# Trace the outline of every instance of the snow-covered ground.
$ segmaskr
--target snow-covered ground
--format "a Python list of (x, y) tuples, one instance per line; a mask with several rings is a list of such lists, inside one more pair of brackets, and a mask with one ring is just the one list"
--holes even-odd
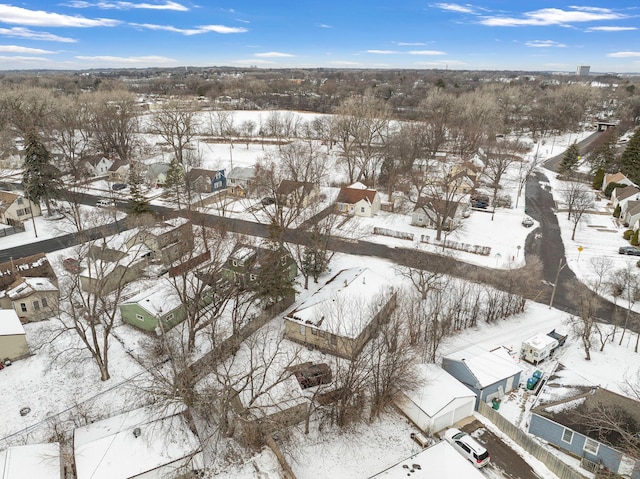
[[(144, 346), (145, 335), (121, 324), (115, 330), (121, 341), (112, 341), (110, 355), (112, 377), (107, 383), (102, 383), (91, 360), (69, 363), (64, 356), (54, 356), (45, 338), (52, 322), (25, 324), (30, 346), (36, 354), (0, 371), (0, 401), (3, 405), (3, 418), (0, 427), (0, 449), (8, 445), (46, 440), (55, 429), (56, 419), (66, 417), (62, 413), (76, 407), (90, 416), (102, 416), (131, 408), (139, 399), (134, 386), (136, 378), (146, 373), (131, 356)], [(295, 429), (286, 453), (298, 478), (354, 478), (368, 477), (418, 452), (419, 447), (408, 437), (415, 427), (397, 413), (391, 412), (380, 419), (347, 432), (337, 433), (329, 427), (313, 424), (309, 436)], [(494, 220), (489, 213), (474, 211), (462, 227), (448, 237), (458, 242), (492, 247), (488, 257), (456, 251), (456, 258), (492, 268), (517, 268), (524, 264), (524, 240), (537, 227), (525, 228), (520, 224), (524, 214), (524, 198), (520, 198), (517, 209), (497, 209)], [(572, 225), (560, 211), (558, 215), (569, 266), (583, 282), (593, 278), (592, 257), (609, 257), (615, 270), (635, 259), (617, 254), (617, 248), (625, 243), (621, 236), (624, 228), (616, 224), (603, 200), (595, 212), (587, 215), (578, 227), (575, 241), (570, 240)], [(450, 339), (441, 347), (440, 355), (468, 347), (489, 349), (502, 345), (519, 352), (521, 342), (536, 334), (554, 329), (568, 333), (567, 314), (529, 301), (524, 313), (492, 325), (481, 325)], [(596, 384), (624, 394), (624, 382), (634, 373), (633, 335), (628, 335), (624, 344), (608, 343), (603, 352), (591, 351), (591, 361), (587, 362), (577, 340), (570, 337), (557, 359), (562, 361), (567, 384)], [(381, 212), (375, 218), (353, 220), (344, 236), (398, 246), (437, 249), (416, 241), (408, 241), (373, 235), (373, 226), (427, 235), (429, 230), (410, 226), (408, 216)], [(229, 168), (232, 154), (234, 166), (248, 166), (254, 163), (257, 155), (264, 154), (261, 146), (235, 143), (232, 152), (229, 145), (208, 144), (203, 166), (214, 168)], [(73, 230), (64, 221), (36, 218), (37, 239), (29, 222), (26, 232), (0, 239), (0, 249), (53, 237)], [(534, 399), (522, 391), (502, 401), (499, 412), (524, 428)], [(569, 142), (584, 137), (573, 134), (546, 141), (539, 151), (540, 157), (549, 157), (564, 150)], [(363, 258), (337, 255), (330, 266), (333, 274), (343, 268), (363, 265)], [(365, 265), (380, 274), (397, 277), (392, 263), (368, 257)], [(247, 477), (247, 460), (228, 470), (221, 477)], [(554, 195), (562, 189), (561, 183), (548, 171), (549, 184)], [(55, 268), (68, 252), (63, 250), (49, 255)], [(556, 364), (550, 361), (539, 366), (549, 374)], [(522, 362), (524, 381), (534, 369)], [(108, 185), (94, 185), (95, 190), (108, 194)], [(20, 410), (25, 407), (31, 408), (27, 415), (21, 417)], [(301, 292), (300, 301), (313, 290)], [(309, 352), (311, 360), (323, 359), (313, 357), (317, 352)], [(237, 215), (247, 214), (240, 207)], [(541, 470), (543, 477), (553, 477)]]

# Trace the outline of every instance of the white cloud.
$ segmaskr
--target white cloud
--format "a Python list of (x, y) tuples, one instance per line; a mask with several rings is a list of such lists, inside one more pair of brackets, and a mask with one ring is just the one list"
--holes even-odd
[(63, 37), (46, 32), (38, 32), (22, 27), (13, 27), (11, 28), (0, 28), (0, 35), (10, 37), (23, 38), (25, 39), (50, 41), (70, 43), (75, 43), (76, 39), (65, 37)]
[(71, 27), (110, 27), (122, 23), (112, 19), (91, 19), (80, 16), (72, 16), (38, 10), (30, 10), (5, 4), (0, 4), (0, 18), (3, 23), (36, 26)]
[(349, 61), (332, 61), (328, 63), (330, 64), (345, 67), (359, 67), (363, 65), (362, 63)]
[(626, 51), (624, 52), (619, 52), (607, 54), (607, 57), (620, 58), (627, 58), (640, 57), (640, 52)]
[(294, 55), (286, 53), (278, 52), (266, 52), (262, 53), (257, 53), (254, 55), (258, 57), (273, 58), (294, 57)]
[(550, 40), (532, 40), (534, 41), (529, 41), (525, 42), (525, 45), (529, 47), (540, 48), (554, 47), (558, 48), (562, 48), (566, 47), (566, 45)]
[(391, 54), (395, 54), (399, 53), (399, 52), (391, 50), (366, 50), (366, 53), (375, 54), (386, 55)]
[(397, 45), (400, 46), (423, 46), (427, 44), (423, 42), (422, 42), (397, 42)]
[(168, 64), (175, 64), (176, 60), (171, 58), (159, 56), (150, 56), (128, 57), (106, 56), (76, 56), (75, 58), (79, 60), (106, 63), (114, 64), (112, 63), (121, 64), (146, 64), (144, 65), (153, 64), (157, 65)]
[(7, 53), (14, 53), (37, 54), (52, 54), (57, 52), (41, 49), (24, 47), (20, 46), (12, 45), (0, 45), (0, 52)]
[(330, 29), (333, 27), (327, 24), (319, 24), (318, 26), (319, 28)]
[(445, 55), (446, 53), (441, 51), (429, 50), (416, 50), (412, 51), (407, 52), (412, 55)]
[(438, 3), (433, 6), (444, 10), (457, 12), (462, 13), (475, 13), (472, 7), (468, 5), (462, 5), (451, 3)]
[(15, 61), (38, 62), (46, 62), (50, 61), (49, 59), (41, 57), (37, 57), (15, 56), (0, 56), (0, 61)]
[(132, 26), (153, 30), (168, 31), (178, 33), (189, 36), (190, 35), (196, 35), (210, 32), (214, 32), (222, 34), (243, 33), (249, 31), (243, 27), (229, 27), (221, 25), (206, 25), (191, 29), (184, 29), (166, 25), (131, 23)]
[(524, 13), (521, 18), (498, 16), (487, 16), (480, 20), (481, 24), (489, 26), (502, 26), (506, 27), (517, 26), (535, 26), (564, 25), (572, 23), (576, 23), (609, 20), (617, 20), (627, 18), (627, 16), (604, 8), (578, 7), (569, 7), (571, 10), (564, 10), (556, 8), (546, 8)]
[(637, 30), (637, 28), (635, 27), (628, 27), (606, 26), (601, 26), (599, 27), (592, 27), (587, 29), (586, 31), (603, 31), (607, 32), (624, 31), (630, 31)]
[(62, 5), (77, 8), (88, 8), (93, 7), (103, 9), (117, 9), (121, 10), (138, 9), (166, 10), (181, 11), (189, 11), (189, 8), (176, 2), (168, 1), (159, 4), (155, 3), (137, 3), (122, 1), (112, 1), (114, 2), (102, 1), (93, 3), (91, 2), (78, 0), (65, 3)]
[(235, 60), (233, 63), (245, 65), (271, 65), (275, 64), (275, 62), (266, 60), (254, 59), (241, 59), (239, 60)]

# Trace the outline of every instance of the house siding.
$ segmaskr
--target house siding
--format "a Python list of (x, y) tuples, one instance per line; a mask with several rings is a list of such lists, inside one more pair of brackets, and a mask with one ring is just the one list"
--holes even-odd
[(0, 350), (1, 354), (0, 359), (4, 359), (7, 358), (11, 360), (15, 360), (20, 358), (29, 354), (29, 349), (27, 343), (25, 334), (18, 334), (14, 335), (0, 335)]
[[(159, 319), (163, 319), (163, 326), (166, 331), (185, 320), (185, 315), (184, 308), (181, 306), (167, 313), (160, 318), (153, 315), (141, 307), (137, 304), (122, 304), (120, 307), (121, 315), (124, 322), (143, 330), (154, 332), (159, 323)], [(165, 318), (169, 317), (172, 313), (174, 316), (171, 321), (167, 321)], [(137, 315), (138, 315), (143, 319), (138, 319)]]
[[(573, 431), (573, 437), (570, 444), (562, 440), (563, 433), (566, 428), (558, 423), (534, 413), (531, 417), (528, 432), (578, 457), (584, 457), (589, 460), (596, 463), (601, 464), (613, 472), (617, 472), (621, 462), (622, 453), (605, 445), (600, 443), (596, 456), (583, 450), (586, 440), (586, 436)], [(640, 465), (636, 464), (635, 470), (630, 477), (633, 479), (640, 479)]]

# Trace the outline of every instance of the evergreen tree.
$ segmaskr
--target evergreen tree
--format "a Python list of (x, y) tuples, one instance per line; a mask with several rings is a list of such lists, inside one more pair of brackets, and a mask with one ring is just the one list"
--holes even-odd
[(141, 189), (143, 182), (142, 176), (139, 171), (138, 167), (131, 161), (129, 170), (130, 198), (130, 203), (129, 208), (132, 214), (139, 215), (150, 212), (149, 201), (144, 195)]
[(165, 182), (165, 188), (176, 201), (179, 209), (181, 208), (180, 200), (185, 182), (185, 175), (183, 166), (174, 159), (170, 163)]
[(560, 165), (560, 171), (564, 173), (572, 172), (578, 163), (580, 159), (580, 154), (579, 147), (575, 141), (566, 151)]
[(51, 200), (55, 198), (59, 190), (60, 184), (59, 178), (60, 174), (59, 170), (51, 163), (51, 155), (44, 144), (39, 140), (38, 135), (34, 132), (30, 132), (26, 134), (26, 144), (22, 185), (27, 198), (37, 204), (44, 200), (49, 214), (51, 214)]
[(640, 184), (640, 128), (635, 131), (635, 132), (629, 141), (621, 157), (622, 172), (635, 184)]
[[(603, 135), (602, 140), (598, 146), (590, 153), (589, 160), (592, 171), (595, 171), (601, 169), (605, 172), (613, 173), (617, 168), (617, 146), (618, 136), (615, 128), (611, 128), (602, 134)], [(597, 189), (601, 189), (599, 185)]]
[(603, 168), (599, 168), (596, 172), (593, 179), (592, 184), (593, 189), (597, 190), (601, 190), (603, 183), (605, 175), (605, 172)]

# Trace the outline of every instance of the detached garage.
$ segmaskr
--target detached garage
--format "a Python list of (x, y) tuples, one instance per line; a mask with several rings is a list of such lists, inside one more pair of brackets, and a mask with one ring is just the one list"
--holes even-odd
[(422, 364), (416, 365), (422, 386), (413, 392), (401, 393), (396, 400), (396, 404), (403, 413), (422, 430), (429, 434), (445, 429), (465, 418), (473, 415), (476, 401), (476, 394), (440, 367), (434, 364)]
[(12, 309), (0, 309), (0, 361), (5, 359), (16, 360), (29, 354), (29, 350), (26, 339), (26, 334), (23, 326), (18, 317), (17, 313)]

